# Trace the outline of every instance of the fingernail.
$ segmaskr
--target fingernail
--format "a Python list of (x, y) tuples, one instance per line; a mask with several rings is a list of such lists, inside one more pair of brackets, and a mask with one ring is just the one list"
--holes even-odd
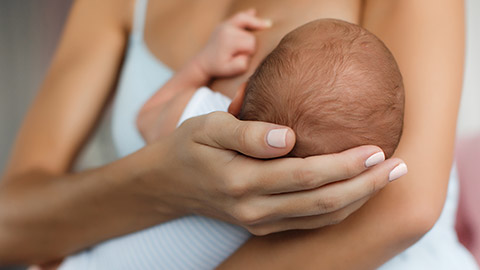
[(405, 163), (401, 163), (395, 167), (390, 173), (389, 176), (389, 180), (390, 182), (395, 180), (404, 175), (407, 174), (408, 170), (407, 166)]
[(378, 164), (384, 161), (385, 160), (385, 156), (383, 152), (377, 152), (369, 157), (365, 162), (365, 167), (367, 167), (367, 168)]
[(267, 27), (271, 27), (273, 24), (272, 20), (268, 19), (264, 19), (265, 26)]
[(289, 129), (273, 129), (272, 131), (271, 129), (267, 135), (267, 142), (270, 146), (278, 148), (285, 148), (286, 146), (286, 137), (288, 130)]

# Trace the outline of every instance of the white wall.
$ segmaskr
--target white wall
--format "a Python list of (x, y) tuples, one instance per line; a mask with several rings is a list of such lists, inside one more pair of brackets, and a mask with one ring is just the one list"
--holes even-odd
[(464, 85), (457, 129), (457, 135), (461, 137), (470, 135), (474, 133), (480, 133), (480, 0), (466, 0), (467, 20), (467, 37), (466, 66), (464, 81)]

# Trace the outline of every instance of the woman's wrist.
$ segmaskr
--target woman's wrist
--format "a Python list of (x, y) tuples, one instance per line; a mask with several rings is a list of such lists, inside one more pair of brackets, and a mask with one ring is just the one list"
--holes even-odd
[(182, 216), (186, 214), (179, 206), (178, 198), (181, 196), (173, 180), (169, 178), (167, 172), (175, 168), (167, 168), (167, 149), (168, 139), (162, 139), (151, 144), (143, 148), (125, 159), (125, 165), (131, 167), (132, 177), (127, 178), (125, 182), (121, 184), (123, 189), (131, 193), (132, 197), (149, 211), (155, 218), (155, 224), (162, 223)]

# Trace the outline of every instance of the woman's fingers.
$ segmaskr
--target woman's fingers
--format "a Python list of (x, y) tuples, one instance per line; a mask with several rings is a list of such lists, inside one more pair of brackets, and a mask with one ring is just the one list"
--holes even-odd
[(367, 169), (367, 160), (372, 161), (373, 155), (373, 162), (368, 162), (370, 166), (380, 163), (384, 160), (383, 152), (378, 146), (361, 146), (340, 153), (308, 157), (306, 158), (287, 158), (264, 161), (252, 170), (252, 165), (246, 162), (240, 157), (236, 157), (229, 165), (233, 168), (237, 168), (239, 181), (250, 181), (246, 185), (260, 194), (273, 194), (315, 189), (330, 183), (351, 178), (360, 174)]
[[(313, 189), (303, 191), (283, 193), (272, 195), (254, 195), (255, 187), (250, 189), (235, 182), (232, 189), (232, 196), (245, 199), (240, 199), (232, 208), (231, 212), (234, 219), (245, 227), (249, 227), (255, 225), (267, 224), (273, 221), (282, 221), (288, 219), (301, 217), (329, 215), (346, 208), (354, 202), (368, 198), (381, 189), (390, 181), (392, 180), (391, 176), (394, 174), (399, 177), (407, 172), (401, 168), (406, 167), (403, 161), (397, 158), (392, 158), (374, 167), (365, 171), (359, 175), (350, 179), (336, 182)], [(238, 171), (242, 171), (241, 167)], [(326, 220), (330, 219), (326, 216)]]
[(308, 216), (321, 215), (334, 212), (344, 208), (354, 202), (370, 196), (384, 187), (389, 181), (389, 176), (391, 171), (401, 164), (404, 164), (402, 160), (395, 158), (386, 161), (379, 165), (374, 167), (351, 179), (343, 181), (336, 182), (322, 187), (307, 191), (274, 195), (267, 198), (256, 208), (260, 216), (271, 216), (271, 218), (278, 218)]
[(202, 121), (185, 121), (198, 125), (202, 125), (199, 128), (191, 127), (198, 132), (193, 132), (193, 140), (198, 143), (216, 148), (233, 150), (255, 158), (273, 158), (285, 155), (290, 152), (295, 143), (295, 134), (290, 128), (268, 123), (252, 121), (240, 121), (230, 114), (223, 112), (215, 112), (204, 116), (200, 116)]
[(351, 214), (356, 211), (370, 199), (367, 197), (357, 201), (337, 211), (322, 215), (308, 216), (292, 218), (288, 218), (280, 220), (273, 222), (261, 224), (256, 224), (246, 227), (252, 234), (260, 236), (283, 231), (302, 229), (315, 229), (330, 225), (338, 224), (347, 218)]

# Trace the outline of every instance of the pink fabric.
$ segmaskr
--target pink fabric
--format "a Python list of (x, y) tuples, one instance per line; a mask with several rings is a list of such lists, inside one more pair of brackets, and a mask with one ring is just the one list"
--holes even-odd
[(456, 227), (457, 233), (460, 241), (475, 257), (480, 265), (480, 134), (473, 137), (460, 140), (457, 144), (456, 153), (456, 158), (460, 183), (460, 196), (457, 214)]

